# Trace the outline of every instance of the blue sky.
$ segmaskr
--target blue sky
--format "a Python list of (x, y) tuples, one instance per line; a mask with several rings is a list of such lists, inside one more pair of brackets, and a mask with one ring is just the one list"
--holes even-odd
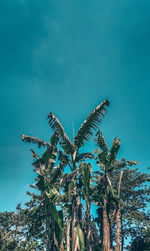
[(16, 204), (27, 199), (25, 193), (28, 188), (28, 184), (33, 183), (32, 158), (30, 152), (31, 145), (26, 144), (21, 141), (20, 134), (27, 134), (48, 140), (52, 132), (46, 119), (49, 112), (53, 112), (61, 121), (71, 139), (72, 137), (72, 124), (74, 121), (75, 133), (86, 117), (99, 103), (108, 98), (110, 102), (110, 106), (101, 126), (104, 135), (110, 145), (116, 135), (121, 141), (120, 158), (124, 157), (130, 160), (139, 160), (140, 171), (146, 171), (146, 167), (150, 166), (150, 70), (150, 17), (149, 13), (150, 7), (150, 1), (116, 0), (112, 1), (106, 0), (93, 1), (47, 0), (43, 1), (35, 0), (1, 0), (0, 5), (0, 108), (1, 115), (0, 132), (0, 167), (1, 171), (0, 180), (0, 211), (9, 210), (15, 210)]

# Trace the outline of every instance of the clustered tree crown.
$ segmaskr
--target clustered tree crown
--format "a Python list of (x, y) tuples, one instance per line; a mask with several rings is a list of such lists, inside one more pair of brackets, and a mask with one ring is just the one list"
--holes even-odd
[[(139, 163), (135, 161), (117, 160), (117, 156), (120, 146), (120, 140), (115, 137), (110, 150), (102, 133), (99, 129), (99, 125), (104, 116), (109, 105), (109, 101), (105, 100), (93, 110), (82, 124), (72, 142), (67, 135), (62, 125), (56, 116), (50, 112), (48, 116), (48, 122), (54, 132), (50, 139), (50, 143), (38, 138), (26, 135), (22, 135), (23, 142), (37, 144), (39, 148), (44, 147), (46, 149), (41, 157), (31, 148), (31, 152), (34, 160), (33, 167), (36, 174), (35, 183), (30, 186), (38, 192), (26, 192), (30, 197), (30, 201), (26, 203), (26, 208), (22, 209), (20, 203), (17, 207), (17, 212), (6, 212), (0, 214), (0, 250), (5, 251), (11, 250), (18, 251), (28, 250), (67, 251), (87, 251), (107, 251), (114, 250), (119, 251), (124, 249), (124, 239), (129, 236), (134, 239), (133, 244), (129, 247), (132, 251), (141, 233), (145, 236), (148, 230), (149, 218), (147, 211), (145, 211), (146, 206), (149, 201), (149, 194), (150, 190), (147, 185), (150, 179), (149, 175), (145, 174), (134, 168)], [(88, 152), (80, 152), (80, 148), (92, 138), (93, 134), (95, 135), (93, 141), (96, 147), (94, 153)], [(92, 209), (92, 205), (95, 205), (97, 213), (93, 216)], [(150, 247), (148, 238), (146, 245)]]

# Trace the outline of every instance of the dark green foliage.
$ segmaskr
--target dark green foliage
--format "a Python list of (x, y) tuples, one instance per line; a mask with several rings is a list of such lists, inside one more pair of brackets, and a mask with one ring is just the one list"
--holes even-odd
[(133, 238), (133, 239), (130, 246), (128, 246), (128, 250), (131, 251), (150, 251), (150, 223), (147, 228), (140, 232), (140, 234)]
[(97, 129), (99, 124), (104, 116), (104, 115), (106, 112), (106, 106), (109, 106), (109, 101), (107, 100), (105, 100), (94, 109), (82, 124), (78, 131), (78, 132), (75, 138), (74, 137), (74, 142), (75, 146), (79, 149), (82, 145), (83, 146), (85, 142), (89, 140), (89, 138), (93, 135), (92, 130), (93, 129)]
[(48, 143), (38, 138), (26, 135), (23, 134), (21, 137), (22, 137), (22, 140), (28, 143), (33, 143), (38, 145), (40, 149), (41, 146), (46, 147), (50, 147), (52, 146)]
[(53, 130), (58, 133), (60, 139), (61, 139), (60, 143), (65, 152), (65, 153), (69, 154), (73, 154), (75, 149), (74, 148), (74, 147), (72, 143), (66, 133), (62, 125), (59, 120), (55, 117), (55, 115), (50, 112), (48, 116), (49, 122), (50, 125)]
[[(116, 226), (117, 210), (120, 210), (121, 220), (121, 231), (120, 235), (122, 248), (123, 251), (124, 243), (124, 238), (131, 237), (131, 244), (128, 250), (133, 251), (137, 250), (146, 251), (150, 250), (150, 232), (149, 223), (150, 221), (148, 213), (145, 209), (150, 201), (149, 197), (150, 191), (148, 184), (150, 180), (150, 176), (141, 172), (133, 167), (139, 163), (135, 161), (117, 160), (117, 156), (120, 146), (120, 140), (115, 137), (110, 150), (100, 130), (96, 134), (94, 141), (97, 147), (94, 153), (87, 152), (79, 153), (80, 147), (93, 136), (93, 130), (97, 129), (99, 124), (106, 113), (106, 107), (109, 106), (109, 101), (105, 100), (93, 110), (81, 126), (78, 131), (73, 143), (71, 142), (59, 120), (50, 112), (48, 116), (49, 123), (54, 132), (49, 143), (38, 138), (25, 135), (22, 135), (22, 140), (26, 142), (36, 144), (40, 147), (42, 146), (46, 148), (41, 156), (31, 149), (32, 155), (34, 160), (33, 167), (36, 174), (35, 183), (30, 187), (34, 188), (35, 192), (27, 192), (31, 199), (25, 204), (25, 209), (21, 209), (21, 204), (17, 205), (16, 212), (8, 212), (0, 213), (0, 250), (5, 251), (52, 251), (73, 250), (99, 251), (103, 250), (104, 230), (104, 224), (103, 220), (104, 212), (106, 212), (107, 223), (110, 228), (110, 247), (116, 249), (112, 246), (116, 241)], [(92, 206), (95, 205), (97, 214), (92, 215)]]
[(108, 201), (107, 202), (106, 211), (107, 209), (108, 220), (110, 223), (112, 240), (115, 239), (116, 224), (115, 220), (115, 216), (117, 208), (119, 207), (121, 211), (121, 217), (122, 221), (121, 226), (121, 234), (122, 238), (129, 236), (134, 237), (139, 229), (144, 229), (148, 220), (147, 214), (144, 210), (148, 202), (149, 204), (149, 197), (150, 189), (144, 186), (147, 184), (145, 183), (150, 181), (149, 175), (139, 172), (138, 169), (131, 169), (131, 167), (139, 163), (135, 161), (126, 161), (124, 158), (120, 161), (116, 160), (117, 153), (120, 147), (120, 142), (116, 137), (109, 151), (107, 145), (103, 136), (99, 130), (95, 139), (96, 144), (102, 149), (96, 149), (95, 153), (97, 153), (96, 159), (99, 166), (101, 170), (95, 172), (95, 180), (96, 184), (93, 195), (93, 198), (99, 207), (97, 211), (98, 216), (96, 220), (102, 229), (102, 215), (104, 204), (104, 200)]

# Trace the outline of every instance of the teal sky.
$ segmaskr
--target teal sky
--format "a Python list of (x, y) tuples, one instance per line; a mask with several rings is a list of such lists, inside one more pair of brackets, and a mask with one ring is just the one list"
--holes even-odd
[(27, 198), (25, 194), (29, 184), (33, 182), (32, 158), (30, 152), (31, 145), (26, 144), (21, 141), (20, 134), (27, 134), (48, 140), (52, 132), (46, 119), (49, 112), (53, 112), (61, 121), (71, 139), (72, 139), (72, 125), (74, 121), (75, 133), (86, 117), (99, 103), (108, 98), (110, 102), (110, 106), (101, 126), (104, 136), (110, 145), (116, 135), (122, 142), (119, 158), (125, 157), (130, 160), (139, 160), (140, 171), (146, 171), (146, 167), (150, 166), (150, 11), (150, 0), (143, 0), (113, 0), (85, 0), (47, 0), (43, 1), (37, 0), (0, 0), (0, 110), (1, 114), (0, 133), (0, 167), (1, 171), (0, 180), (0, 211), (7, 210), (13, 210), (20, 201), (24, 202)]

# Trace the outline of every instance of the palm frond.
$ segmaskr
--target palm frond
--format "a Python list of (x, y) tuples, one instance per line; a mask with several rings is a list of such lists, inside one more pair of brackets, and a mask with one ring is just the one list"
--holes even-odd
[(115, 160), (116, 157), (120, 147), (120, 140), (116, 138), (115, 138), (113, 142), (112, 146), (109, 152), (109, 158), (108, 156), (109, 162), (110, 163)]
[(124, 167), (128, 165), (129, 166), (137, 165), (140, 163), (137, 161), (132, 161), (134, 160), (128, 161), (124, 158), (122, 158), (120, 162), (117, 163), (117, 166), (122, 167)]
[(63, 153), (62, 151), (58, 150), (59, 157), (58, 158), (58, 159), (64, 167), (70, 162), (70, 160), (68, 156), (64, 154)]
[(89, 192), (91, 183), (91, 176), (92, 166), (89, 162), (88, 164), (86, 163), (81, 163), (79, 169), (81, 175), (81, 179), (83, 186), (83, 191), (84, 195), (85, 195), (89, 196)]
[(100, 147), (103, 152), (107, 153), (108, 151), (108, 147), (104, 137), (100, 130), (98, 130), (98, 132), (96, 134), (96, 138), (94, 140), (96, 144)]
[(50, 125), (53, 130), (58, 133), (59, 137), (61, 140), (61, 142), (60, 143), (65, 152), (65, 153), (69, 154), (73, 154), (74, 152), (74, 147), (72, 143), (66, 133), (61, 123), (60, 122), (53, 113), (50, 112), (48, 116), (49, 122)]
[(71, 173), (65, 174), (64, 175), (62, 182), (62, 187), (66, 185), (64, 184), (68, 184), (75, 178), (79, 171), (79, 169), (75, 169), (77, 170), (73, 170)]
[(139, 163), (140, 162), (134, 161), (126, 161), (129, 166), (138, 165)]
[(92, 153), (88, 152), (85, 153), (77, 154), (76, 158), (76, 162), (88, 160), (86, 159), (94, 159), (94, 155)]
[(56, 147), (59, 141), (59, 136), (57, 131), (55, 131), (51, 137), (50, 140), (50, 144), (54, 147)]
[(53, 168), (49, 174), (50, 176), (49, 183), (52, 185), (56, 183), (57, 180), (58, 182), (58, 180), (62, 174), (63, 170), (63, 166), (60, 164), (57, 165), (57, 166)]
[(39, 163), (35, 163), (31, 164), (34, 166), (34, 172), (35, 172), (40, 176), (44, 176), (45, 174), (45, 165), (41, 162), (39, 160)]
[(113, 197), (114, 197), (114, 192), (112, 184), (110, 178), (109, 179), (108, 175), (106, 175), (109, 186), (110, 186)]
[(39, 160), (40, 159), (39, 155), (35, 152), (33, 152), (35, 151), (31, 149), (33, 159), (35, 159)]
[(97, 159), (99, 160), (95, 163), (99, 164), (102, 168), (103, 164), (104, 166), (108, 164), (109, 162), (107, 157), (106, 156), (105, 152), (101, 152), (101, 153), (97, 155), (99, 156), (95, 157), (96, 161)]
[(38, 138), (26, 135), (22, 134), (24, 135), (21, 135), (23, 141), (27, 142), (28, 143), (32, 143), (37, 144), (40, 149), (41, 146), (46, 147), (51, 147), (51, 144), (48, 143)]
[(49, 169), (53, 168), (53, 166), (54, 166), (57, 155), (57, 152), (55, 150), (47, 149), (42, 156), (42, 158), (41, 159), (44, 164), (45, 164), (46, 168), (50, 168)]
[(83, 251), (85, 250), (85, 246), (84, 239), (84, 237), (85, 239), (84, 234), (82, 230), (78, 224), (77, 229), (77, 233), (80, 243), (80, 250)]
[(94, 154), (100, 154), (101, 152), (101, 150), (97, 148), (96, 148), (93, 153)]
[(99, 124), (104, 116), (104, 115), (106, 112), (106, 106), (109, 106), (109, 101), (107, 100), (105, 100), (94, 109), (86, 119), (81, 126), (78, 131), (77, 135), (74, 139), (74, 143), (75, 145), (78, 149), (82, 146), (83, 146), (86, 140), (87, 142), (92, 135), (93, 135), (92, 130), (93, 129), (97, 129)]

